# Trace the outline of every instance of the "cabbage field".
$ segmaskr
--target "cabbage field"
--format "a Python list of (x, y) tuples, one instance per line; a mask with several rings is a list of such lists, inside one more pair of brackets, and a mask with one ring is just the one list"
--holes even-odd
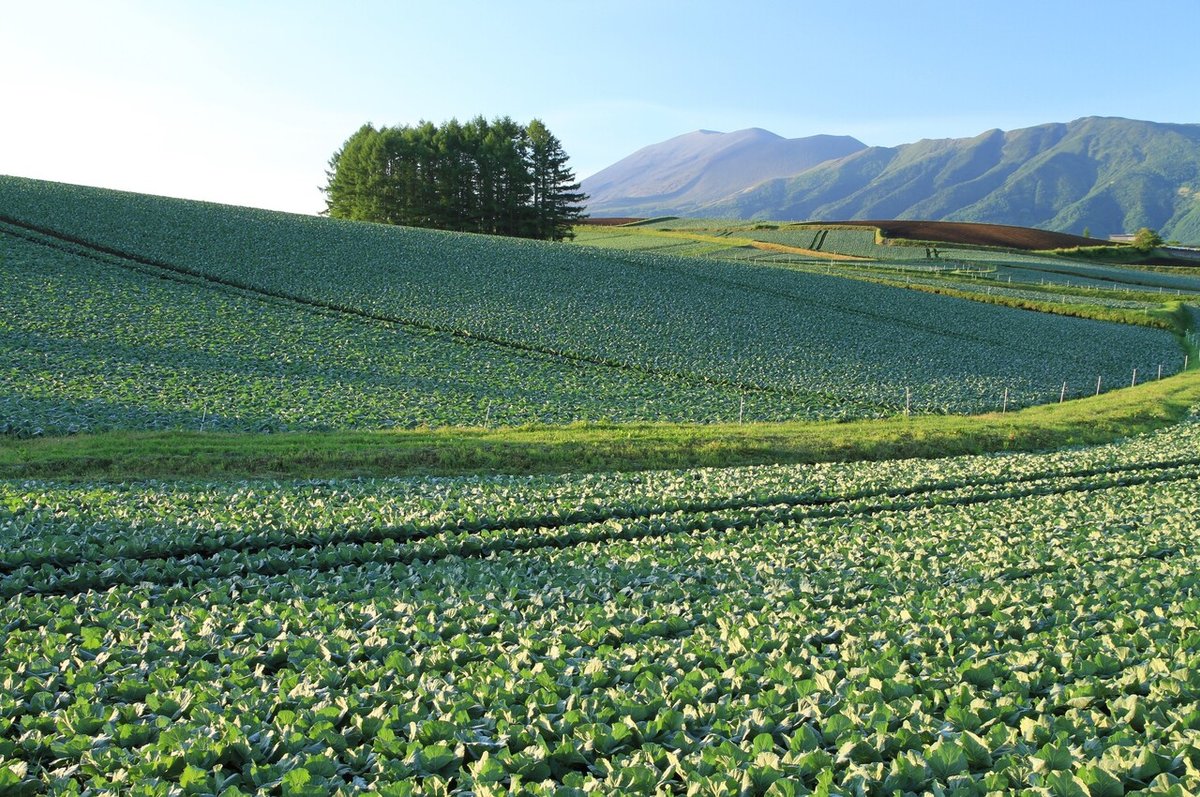
[[(625, 795), (1189, 795), (1200, 789), (1200, 421), (1195, 374), (1180, 375), (1185, 351), (1170, 331), (1025, 311), (789, 268), (626, 249), (595, 249), (348, 222), (0, 177), (0, 444), (18, 469), (37, 453), (61, 480), (0, 479), (0, 795)], [(908, 418), (820, 427), (838, 439), (821, 456), (919, 451), (933, 459), (541, 475), (395, 476), (386, 450), (423, 434), (451, 470), (487, 444), (464, 427), (551, 424), (514, 448), (492, 431), (514, 471), (543, 469), (572, 421), (747, 422), (726, 427), (580, 427), (600, 441), (565, 440), (571, 464), (643, 462), (623, 449), (676, 445), (684, 452), (744, 450), (779, 451), (805, 427), (751, 427), (748, 422), (1013, 409), (1159, 378), (1159, 387), (1003, 417), (987, 435), (966, 428), (998, 419)], [(130, 479), (143, 460), (197, 459), (204, 479)], [(271, 456), (222, 458), (219, 445), (255, 452), (283, 430), (293, 478), (272, 478)], [(945, 457), (945, 434), (971, 451), (1071, 442), (1073, 449)], [(359, 458), (344, 431), (421, 427), (445, 433), (359, 434), (379, 445)], [(1139, 323), (1154, 298), (1130, 290), (1104, 300)], [(320, 480), (318, 440), (354, 467)], [(1179, 336), (1195, 344), (1196, 309), (1174, 307)], [(1129, 436), (1104, 445), (1080, 447), (1079, 427)], [(1029, 283), (1001, 287), (1013, 301), (1046, 295)], [(677, 254), (721, 246), (680, 241)], [(143, 434), (168, 429), (232, 434)]]
[(719, 421), (875, 417), (904, 412), (975, 412), (1041, 403), (1094, 392), (1098, 378), (1105, 389), (1130, 384), (1133, 373), (1173, 375), (1183, 366), (1182, 351), (1166, 331), (1016, 310), (780, 268), (354, 223), (0, 177), (0, 270), (5, 282), (0, 333), (0, 429), (18, 436), (118, 429), (281, 430), (562, 423), (579, 420)]
[(109, 260), (98, 260), (2, 235), (6, 317), (0, 320), (0, 432), (26, 437), (87, 431), (187, 429), (211, 431), (268, 431), (460, 425), (511, 425), (598, 420), (726, 421), (743, 406), (749, 417), (803, 416), (808, 407), (803, 398), (752, 393), (747, 396), (728, 386), (580, 363), (548, 355), (340, 314), (267, 297), (149, 275)]
[(665, 794), (1186, 794), (1200, 782), (1200, 504), (1200, 424), (1191, 424), (1097, 448), (1038, 455), (996, 455), (929, 461), (536, 477), (211, 483), (0, 483), (0, 790), (7, 794), (351, 794)]

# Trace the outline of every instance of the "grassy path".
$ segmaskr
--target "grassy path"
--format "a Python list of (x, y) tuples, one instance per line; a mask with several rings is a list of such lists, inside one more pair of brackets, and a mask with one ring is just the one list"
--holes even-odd
[(1179, 422), (1200, 402), (1200, 370), (1193, 369), (1173, 377), (1080, 400), (976, 416), (926, 416), (850, 422), (806, 422), (771, 424), (677, 425), (664, 424), (590, 425), (504, 429), (458, 429), (364, 432), (241, 434), (201, 432), (128, 432), (0, 442), (0, 478), (130, 479), (169, 478), (332, 477), (575, 472), (934, 457), (997, 451), (1031, 451), (1105, 442)]

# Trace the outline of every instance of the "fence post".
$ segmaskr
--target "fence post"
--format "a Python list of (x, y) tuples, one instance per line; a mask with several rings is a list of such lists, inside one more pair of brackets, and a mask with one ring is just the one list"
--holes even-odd
[(911, 413), (911, 388), (906, 386), (906, 395), (905, 416), (909, 417)]
[(738, 420), (738, 424), (742, 424), (744, 415), (744, 409), (745, 399), (744, 394), (740, 397), (739, 415)]
[(1100, 395), (1102, 375), (1097, 377), (1096, 395)]
[(1063, 403), (1065, 399), (1065, 394), (1067, 387), (1067, 382), (1064, 381), (1060, 393), (1060, 397), (1059, 404)]
[(1002, 408), (1002, 413), (1006, 413), (1009, 394), (1009, 389), (1006, 387), (1004, 390)]
[(1134, 367), (1131, 383), (1131, 387), (1136, 386), (1137, 369), (1135, 368)]

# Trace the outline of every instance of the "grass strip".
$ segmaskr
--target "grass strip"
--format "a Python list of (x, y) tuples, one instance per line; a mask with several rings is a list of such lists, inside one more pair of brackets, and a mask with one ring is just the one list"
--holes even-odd
[(687, 468), (692, 467), (938, 457), (985, 452), (1045, 450), (1107, 442), (1181, 422), (1200, 401), (1200, 371), (1194, 369), (1169, 378), (1084, 399), (978, 416), (920, 416), (846, 422), (806, 422), (738, 425), (602, 424), (494, 429), (452, 428), (429, 430), (256, 434), (201, 432), (119, 432), (26, 440), (0, 439), (0, 479), (51, 478), (73, 480), (296, 478), (540, 473)]

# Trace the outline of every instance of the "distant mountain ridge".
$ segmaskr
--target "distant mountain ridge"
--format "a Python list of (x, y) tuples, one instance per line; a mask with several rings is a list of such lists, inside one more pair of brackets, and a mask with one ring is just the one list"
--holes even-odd
[[(815, 137), (788, 140), (758, 129), (725, 134), (700, 131), (648, 147), (583, 181), (591, 215), (653, 216), (668, 215), (803, 220), (914, 219), (985, 222), (1026, 226), (1103, 237), (1147, 226), (1158, 230), (1165, 238), (1200, 243), (1200, 125), (1157, 123), (1116, 118), (1088, 117), (1068, 123), (1054, 123), (1011, 131), (991, 130), (971, 138), (924, 140), (896, 147), (868, 147), (849, 137)], [(822, 160), (805, 165), (799, 156), (789, 162), (775, 154), (788, 148)], [(762, 177), (771, 164), (793, 171)]]
[(766, 130), (752, 128), (730, 133), (701, 130), (646, 147), (583, 181), (583, 187), (590, 197), (589, 210), (606, 215), (661, 215), (644, 211), (669, 207), (673, 213), (703, 208), (708, 204), (721, 201), (748, 187), (771, 179), (797, 175), (822, 163), (863, 150), (867, 145), (851, 137), (822, 135), (788, 140)]

